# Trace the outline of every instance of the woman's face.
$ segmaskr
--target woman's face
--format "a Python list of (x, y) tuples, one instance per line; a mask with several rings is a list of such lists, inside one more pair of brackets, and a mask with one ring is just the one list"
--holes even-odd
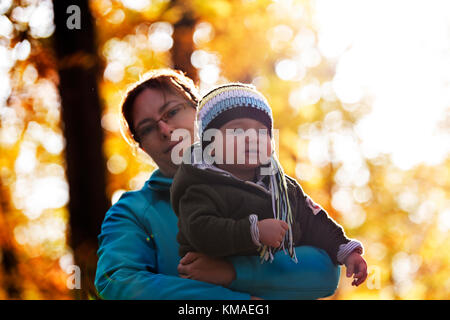
[[(190, 139), (189, 144), (194, 143), (194, 131), (196, 111), (189, 100), (174, 92), (166, 89), (163, 93), (160, 89), (152, 88), (145, 88), (136, 98), (133, 105), (132, 116), (133, 126), (140, 142), (140, 146), (155, 162), (163, 174), (168, 177), (173, 177), (178, 167), (172, 162), (171, 151), (174, 146), (182, 141), (186, 136), (177, 141), (171, 141), (171, 134), (177, 129), (185, 129), (189, 134)], [(158, 121), (163, 116), (170, 120), (164, 121)]]

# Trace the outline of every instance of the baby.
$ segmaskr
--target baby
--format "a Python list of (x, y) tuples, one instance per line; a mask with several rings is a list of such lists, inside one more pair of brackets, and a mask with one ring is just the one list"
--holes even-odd
[(259, 253), (263, 261), (272, 261), (274, 252), (282, 250), (290, 255), (293, 261), (297, 262), (294, 247), (304, 245), (314, 246), (325, 250), (335, 264), (346, 264), (348, 277), (354, 275), (353, 285), (360, 285), (367, 277), (367, 265), (362, 256), (363, 248), (359, 241), (348, 239), (343, 230), (321, 207), (313, 202), (304, 192), (296, 180), (285, 174), (274, 152), (272, 136), (273, 124), (272, 112), (266, 99), (252, 86), (239, 83), (233, 83), (216, 88), (205, 95), (199, 104), (197, 117), (200, 124), (199, 129), (200, 140), (185, 151), (184, 160), (174, 178), (171, 189), (171, 200), (173, 209), (179, 218), (177, 239), (180, 245), (179, 253), (182, 258), (189, 251), (201, 252), (212, 257), (222, 257), (234, 255), (254, 255)]

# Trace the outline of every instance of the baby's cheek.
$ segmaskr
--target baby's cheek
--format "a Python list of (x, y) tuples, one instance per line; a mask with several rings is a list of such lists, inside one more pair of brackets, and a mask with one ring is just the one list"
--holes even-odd
[(269, 138), (268, 137), (267, 142), (263, 141), (260, 141), (259, 147), (259, 151), (260, 161), (262, 164), (268, 163), (270, 158), (272, 154), (272, 148), (271, 143)]

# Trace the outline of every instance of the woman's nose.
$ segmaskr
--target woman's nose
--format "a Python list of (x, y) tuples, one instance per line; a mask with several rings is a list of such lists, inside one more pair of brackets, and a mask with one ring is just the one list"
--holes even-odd
[(173, 131), (173, 128), (165, 122), (163, 121), (159, 121), (158, 125), (159, 127), (159, 131), (163, 139), (171, 138), (170, 137)]

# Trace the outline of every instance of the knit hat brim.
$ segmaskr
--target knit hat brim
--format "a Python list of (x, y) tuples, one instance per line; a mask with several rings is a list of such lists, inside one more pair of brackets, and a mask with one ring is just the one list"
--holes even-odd
[(211, 121), (205, 129), (205, 130), (213, 128), (218, 129), (228, 122), (240, 118), (248, 118), (256, 120), (260, 122), (265, 126), (266, 126), (269, 132), (267, 133), (271, 134), (272, 126), (272, 120), (269, 115), (265, 112), (259, 109), (253, 108), (246, 106), (239, 106), (223, 111), (222, 113)]

